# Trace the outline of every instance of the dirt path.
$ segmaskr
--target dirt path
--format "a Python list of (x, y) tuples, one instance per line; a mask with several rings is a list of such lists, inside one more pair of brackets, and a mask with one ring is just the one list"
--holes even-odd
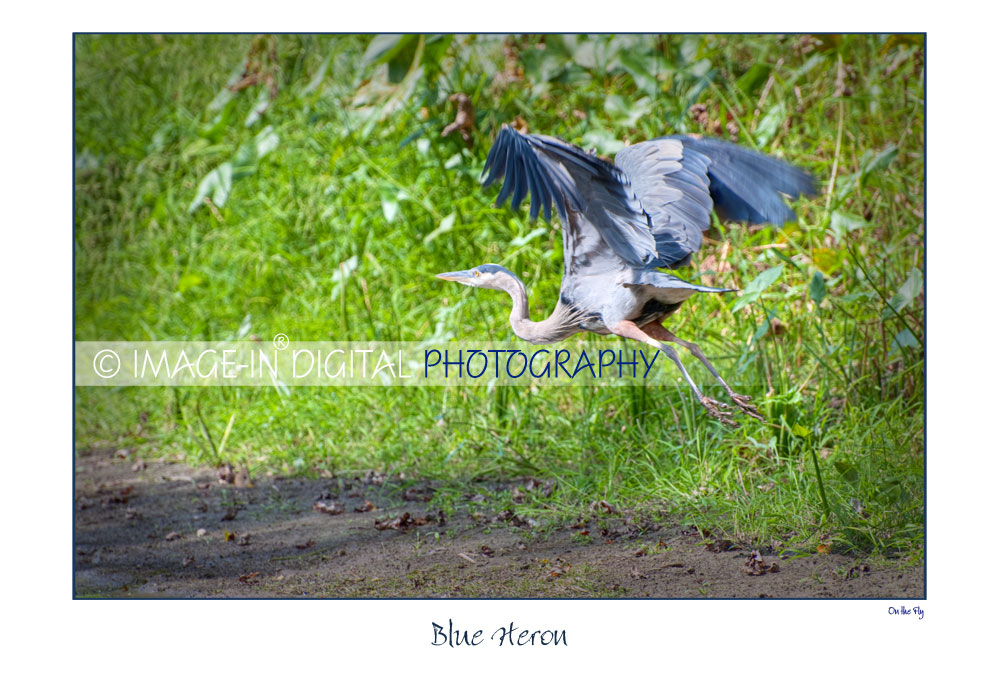
[[(420, 487), (391, 495), (388, 488), (369, 481), (334, 493), (321, 481), (292, 478), (258, 482), (251, 488), (221, 482), (216, 471), (171, 463), (134, 464), (108, 450), (81, 453), (76, 462), (75, 533), (75, 592), (80, 597), (694, 597), (916, 598), (924, 596), (923, 568), (873, 568), (851, 558), (832, 554), (794, 559), (753, 556), (752, 550), (714, 550), (689, 528), (668, 525), (644, 532), (624, 518), (603, 537), (595, 529), (561, 528), (546, 534), (532, 534), (528, 523), (515, 516), (476, 522), (462, 511), (450, 519), (426, 508)], [(313, 509), (319, 503), (345, 512), (333, 516)], [(405, 529), (376, 529), (376, 520)], [(378, 508), (360, 512), (366, 501)]]

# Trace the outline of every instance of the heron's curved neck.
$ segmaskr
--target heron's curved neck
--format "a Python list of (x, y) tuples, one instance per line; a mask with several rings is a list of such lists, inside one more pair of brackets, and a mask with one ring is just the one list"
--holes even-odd
[(572, 334), (562, 322), (564, 310), (559, 304), (551, 316), (541, 321), (536, 322), (531, 320), (529, 316), (528, 303), (526, 288), (521, 280), (512, 276), (505, 284), (504, 290), (512, 297), (513, 306), (509, 319), (514, 333), (520, 338), (536, 344), (558, 341), (564, 339)]

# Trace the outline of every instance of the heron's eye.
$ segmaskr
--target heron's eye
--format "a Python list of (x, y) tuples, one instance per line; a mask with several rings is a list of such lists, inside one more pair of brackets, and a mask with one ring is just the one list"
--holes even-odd
[(477, 270), (474, 271), (474, 276), (477, 277), (477, 278), (481, 276), (481, 273)]

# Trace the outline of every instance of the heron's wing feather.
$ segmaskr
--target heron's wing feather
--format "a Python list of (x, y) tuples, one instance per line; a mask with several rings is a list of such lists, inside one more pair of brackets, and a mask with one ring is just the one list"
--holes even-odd
[[(516, 210), (528, 192), (531, 196), (530, 219), (536, 219), (540, 209), (549, 220), (553, 203), (559, 213), (564, 232), (567, 272), (586, 267), (587, 263), (617, 259), (634, 266), (646, 266), (657, 258), (656, 242), (649, 228), (648, 218), (634, 196), (626, 190), (619, 171), (613, 165), (556, 138), (536, 135), (523, 135), (506, 126), (501, 129), (486, 160), (484, 187), (504, 179), (497, 201), (499, 207), (510, 195), (512, 208)], [(582, 254), (579, 249), (603, 251), (599, 254)]]
[(690, 150), (679, 140), (667, 139), (639, 143), (625, 148), (616, 155), (615, 163), (621, 169), (650, 219), (651, 231), (655, 239), (658, 259), (654, 265), (661, 267), (675, 267), (683, 264), (701, 245), (703, 231), (709, 227), (712, 204), (708, 176), (709, 158), (695, 151)]
[(622, 150), (616, 157), (616, 165), (621, 169), (650, 219), (659, 258), (653, 265), (673, 268), (687, 263), (691, 254), (700, 247), (703, 232), (710, 226), (710, 212), (713, 207), (722, 219), (781, 225), (795, 219), (795, 214), (784, 202), (782, 194), (796, 197), (814, 193), (813, 179), (808, 173), (781, 161), (721, 140), (677, 135), (636, 144)]
[(717, 288), (691, 283), (671, 274), (653, 270), (648, 270), (634, 274), (632, 282), (624, 283), (625, 287), (639, 287), (646, 286), (658, 289), (676, 290), (681, 289), (702, 292), (717, 293), (730, 292), (735, 290), (723, 288)]
[(785, 203), (782, 194), (794, 198), (815, 194), (814, 178), (807, 172), (782, 161), (723, 140), (676, 135), (661, 140), (679, 142), (688, 150), (705, 155), (710, 161), (708, 172), (711, 194), (717, 214), (724, 220), (741, 221), (752, 223), (769, 223), (779, 226), (796, 219), (795, 212)]

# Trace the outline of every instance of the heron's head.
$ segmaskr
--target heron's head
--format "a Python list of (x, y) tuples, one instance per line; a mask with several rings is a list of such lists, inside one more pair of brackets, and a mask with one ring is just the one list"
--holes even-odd
[(515, 275), (503, 267), (495, 264), (484, 264), (468, 270), (437, 274), (437, 277), (445, 280), (454, 281), (476, 287), (499, 290), (508, 290), (511, 284), (518, 281)]

